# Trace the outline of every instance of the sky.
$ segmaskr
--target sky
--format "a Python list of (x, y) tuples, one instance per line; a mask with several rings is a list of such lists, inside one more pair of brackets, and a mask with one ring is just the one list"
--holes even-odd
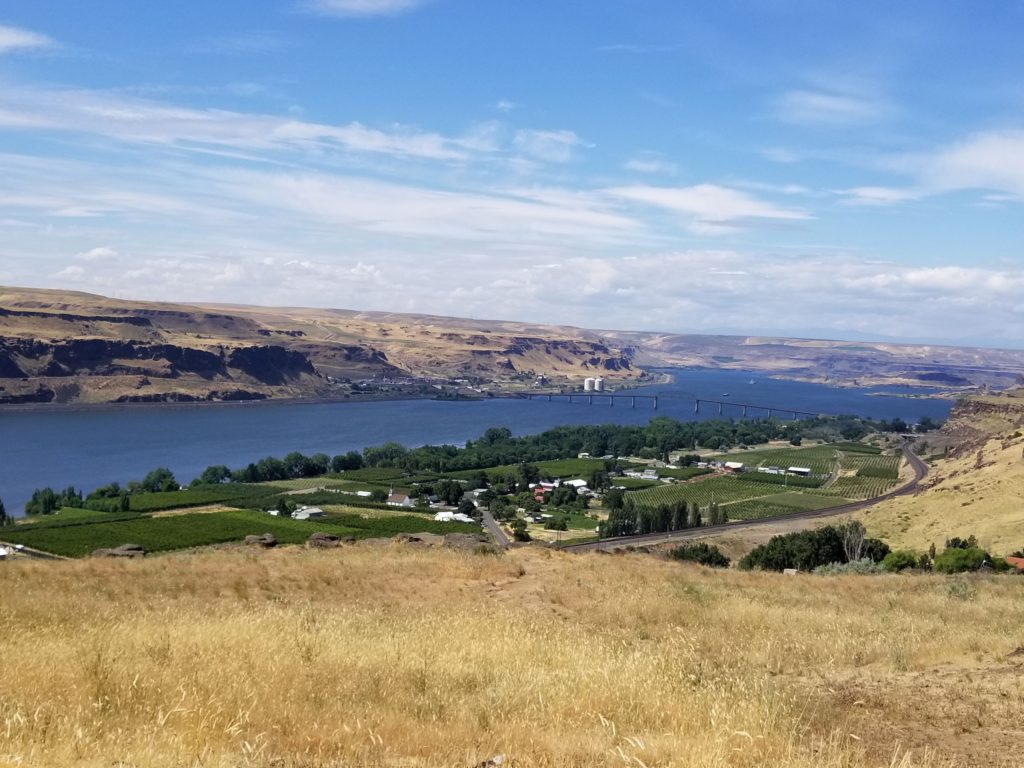
[(569, 324), (604, 329), (923, 341), (1021, 348), (1024, 338), (1024, 0), (865, 2), (777, 0), (237, 0), (125, 3), (121, 0), (0, 0), (0, 284), (82, 290), (120, 298), (348, 308)]

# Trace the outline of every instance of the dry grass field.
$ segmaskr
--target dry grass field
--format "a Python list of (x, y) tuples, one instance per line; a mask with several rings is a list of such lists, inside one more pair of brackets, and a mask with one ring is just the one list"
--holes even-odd
[(952, 458), (937, 461), (918, 494), (892, 500), (861, 513), (860, 517), (873, 535), (881, 536), (893, 546), (926, 551), (931, 542), (941, 549), (945, 540), (952, 536), (977, 536), (979, 543), (994, 554), (1005, 555), (1024, 547), (1024, 506), (1021, 502), (1024, 491), (1024, 389), (999, 395), (969, 398), (956, 405), (945, 431), (955, 446)]
[(237, 550), (163, 556), (142, 561), (11, 562), (0, 568), (4, 631), (0, 681), (0, 765), (25, 766), (472, 766), (501, 753), (514, 766), (1009, 766), (1024, 740), (1023, 654), (1012, 655), (1024, 642), (1024, 579), (1013, 577), (825, 577), (713, 571), (639, 555), (579, 555), (524, 548), (498, 557), (391, 545), (317, 552), (293, 548), (259, 553)]

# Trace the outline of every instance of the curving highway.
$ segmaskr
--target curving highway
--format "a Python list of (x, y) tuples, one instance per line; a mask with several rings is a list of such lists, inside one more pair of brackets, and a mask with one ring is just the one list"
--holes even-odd
[(922, 479), (928, 474), (928, 466), (911, 450), (909, 442), (904, 442), (901, 451), (915, 473), (914, 478), (905, 484), (883, 495), (866, 500), (819, 510), (811, 510), (769, 517), (662, 533), (610, 538), (595, 542), (563, 545), (560, 549), (577, 552), (602, 549), (615, 549), (624, 547), (646, 545), (702, 537), (712, 533), (739, 530), (784, 521), (826, 518), (856, 512), (893, 498), (914, 493)]

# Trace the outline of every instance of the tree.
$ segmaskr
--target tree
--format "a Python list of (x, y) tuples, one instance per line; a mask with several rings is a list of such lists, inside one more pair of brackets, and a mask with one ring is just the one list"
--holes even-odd
[(30, 499), (26, 504), (25, 511), (26, 516), (31, 516), (46, 515), (54, 513), (58, 509), (57, 496), (51, 488), (35, 489)]
[(515, 541), (526, 542), (531, 540), (531, 537), (527, 529), (526, 521), (518, 518), (513, 520), (510, 526), (512, 530)]
[(861, 559), (866, 538), (866, 530), (863, 524), (859, 521), (854, 520), (849, 522), (840, 528), (842, 537), (843, 547), (847, 563)]
[(141, 490), (149, 492), (158, 492), (177, 491), (180, 487), (175, 479), (173, 474), (169, 469), (162, 467), (158, 467), (148, 473), (142, 481), (140, 486)]
[(290, 517), (296, 508), (295, 504), (287, 499), (281, 498), (277, 504), (276, 509), (280, 517)]
[(540, 476), (539, 470), (535, 465), (525, 462), (520, 462), (516, 468), (516, 481), (520, 491), (528, 489), (530, 484), (534, 484), (540, 481)]
[(624, 490), (617, 488), (610, 488), (603, 496), (604, 506), (610, 511), (614, 511), (622, 509), (624, 502)]
[(2, 499), (0, 499), (0, 526), (5, 526), (9, 525), (13, 523), (13, 519), (7, 515), (5, 507), (3, 503)]
[(470, 498), (464, 497), (459, 503), (458, 508), (458, 512), (465, 515), (476, 518), (479, 518), (481, 515), (476, 505)]
[(332, 458), (331, 463), (331, 470), (336, 473), (344, 471), (359, 469), (363, 467), (363, 455), (357, 451), (350, 451), (343, 455), (337, 455)]
[(446, 505), (453, 506), (457, 504), (463, 496), (465, 491), (461, 483), (456, 480), (448, 479), (443, 479), (434, 486), (434, 492)]
[(197, 482), (201, 484), (218, 484), (229, 481), (232, 476), (230, 469), (224, 465), (212, 465), (204, 469), (201, 475), (197, 478)]

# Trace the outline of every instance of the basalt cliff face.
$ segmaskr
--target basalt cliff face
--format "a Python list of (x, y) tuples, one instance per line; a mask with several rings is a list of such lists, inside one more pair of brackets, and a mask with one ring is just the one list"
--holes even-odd
[(644, 373), (632, 363), (632, 352), (583, 330), (441, 318), (327, 310), (214, 307), (122, 301), (86, 294), (28, 289), (0, 288), (0, 404), (51, 403), (105, 403), (233, 401), (278, 398), (339, 398), (387, 393), (390, 387), (409, 393), (452, 382), (451, 386), (511, 389), (531, 386), (539, 376), (565, 385), (592, 374), (625, 381), (638, 378)]
[(51, 402), (139, 402), (433, 395), (500, 393), (547, 387), (580, 387), (585, 377), (603, 376), (609, 387), (655, 381), (654, 369), (696, 367), (748, 371), (763, 375), (848, 386), (863, 385), (922, 386), (959, 393), (984, 387), (1001, 389), (1024, 383), (1024, 351), (881, 343), (595, 330), (532, 323), (328, 309), (176, 304), (117, 300), (84, 293), (0, 287), (0, 403)]

